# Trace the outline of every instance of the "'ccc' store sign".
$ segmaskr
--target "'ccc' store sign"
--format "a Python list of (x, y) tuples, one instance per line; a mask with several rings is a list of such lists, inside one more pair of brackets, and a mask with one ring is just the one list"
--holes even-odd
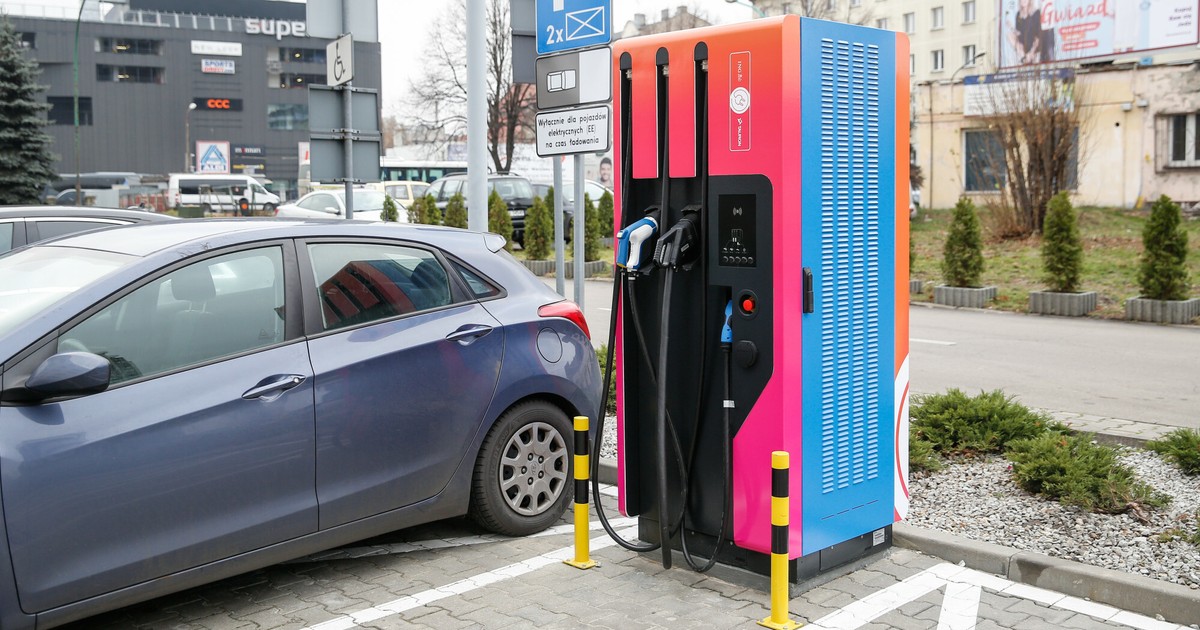
[(242, 111), (242, 99), (214, 98), (200, 97), (202, 98), (195, 98), (193, 101), (197, 109), (205, 110), (228, 111)]

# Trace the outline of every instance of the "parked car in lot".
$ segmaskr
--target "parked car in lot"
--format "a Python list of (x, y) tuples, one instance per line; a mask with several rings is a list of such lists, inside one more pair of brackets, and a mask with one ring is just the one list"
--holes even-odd
[[(506, 204), (513, 226), (512, 240), (523, 247), (524, 243), (524, 229), (526, 212), (532, 206), (534, 194), (532, 185), (529, 180), (522, 176), (509, 174), (488, 174), (487, 179), (487, 193), (497, 192)], [(465, 172), (444, 177), (432, 183), (428, 191), (435, 199), (437, 207), (444, 212), (448, 201), (456, 194), (462, 194), (465, 200), (467, 196), (467, 181), (468, 177)]]
[(169, 215), (162, 215), (149, 212), (87, 207), (39, 206), (0, 206), (0, 254), (33, 242), (82, 231), (131, 224), (176, 219)]
[(468, 513), (490, 530), (516, 536), (537, 532), (559, 519), (572, 496), (572, 415), (597, 412), (601, 376), (581, 310), (549, 289), (504, 251), (501, 237), (455, 229), (339, 221), (259, 219), (211, 219), (157, 223), (70, 236), (0, 255), (0, 541), (0, 629), (47, 628), (338, 545), (417, 524)]
[[(289, 218), (335, 218), (345, 216), (345, 190), (318, 190), (299, 198), (296, 202), (279, 206), (275, 212), (275, 216)], [(364, 188), (354, 188), (353, 193), (354, 208), (353, 209), (354, 219), (359, 220), (380, 221), (386, 194), (380, 191)], [(398, 222), (407, 222), (407, 215), (403, 212), (398, 212)]]
[(424, 196), (430, 187), (430, 183), (419, 181), (386, 181), (381, 184), (384, 191), (396, 201), (401, 207), (406, 208), (417, 198)]

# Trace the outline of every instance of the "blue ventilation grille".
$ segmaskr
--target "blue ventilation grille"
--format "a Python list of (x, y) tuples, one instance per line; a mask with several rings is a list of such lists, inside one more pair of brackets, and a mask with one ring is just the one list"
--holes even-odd
[(831, 39), (821, 39), (821, 71), (820, 256), (823, 277), (820, 316), (821, 343), (820, 362), (821, 489), (825, 494), (876, 479), (880, 474), (880, 382), (881, 358), (880, 335), (880, 327), (891, 323), (881, 319), (880, 287), (886, 280), (880, 269), (881, 195), (879, 139), (880, 101), (880, 52), (878, 46)]

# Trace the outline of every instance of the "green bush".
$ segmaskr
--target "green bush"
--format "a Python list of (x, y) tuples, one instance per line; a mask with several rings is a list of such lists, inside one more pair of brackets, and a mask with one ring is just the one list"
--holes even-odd
[(488, 199), (488, 231), (504, 236), (506, 240), (504, 248), (508, 251), (512, 252), (513, 224), (508, 210), (508, 206), (497, 192), (492, 191)]
[[(606, 415), (616, 415), (616, 370), (614, 369), (609, 382), (609, 398), (607, 402), (605, 411)], [(606, 369), (607, 349), (606, 343), (596, 350), (597, 356), (599, 362), (601, 378), (603, 378)]]
[(585, 194), (583, 207), (584, 209), (584, 261), (594, 261), (599, 259), (601, 230), (599, 214), (589, 195)]
[(1113, 514), (1150, 507), (1165, 505), (1170, 499), (1136, 478), (1132, 469), (1119, 463), (1115, 449), (1093, 443), (1089, 436), (1072, 436), (1047, 433), (1038, 437), (1010, 442), (1007, 456), (1013, 463), (1014, 478), (1020, 487), (1030, 492), (1091, 511)]
[(601, 238), (612, 238), (614, 235), (614, 200), (611, 192), (605, 191), (600, 198), (598, 202), (598, 215)]
[(533, 204), (526, 214), (525, 225), (524, 247), (527, 259), (536, 260), (544, 260), (549, 258), (553, 246), (554, 228), (552, 210), (548, 209), (541, 198), (535, 198)]
[(468, 216), (465, 201), (461, 193), (455, 193), (448, 201), (445, 209), (444, 224), (449, 227), (453, 227), (466, 229), (468, 226)]
[(389, 195), (385, 195), (385, 199), (381, 216), (382, 221), (389, 222), (397, 222), (399, 219), (399, 215), (397, 207), (394, 201)]
[(1078, 290), (1082, 268), (1083, 249), (1076, 215), (1066, 192), (1060, 192), (1049, 201), (1043, 227), (1042, 258), (1045, 279), (1051, 292), (1072, 293)]
[(984, 267), (980, 222), (974, 204), (964, 196), (956, 204), (944, 247), (942, 268), (945, 284), (952, 287), (978, 287)]
[(432, 195), (415, 198), (409, 206), (407, 210), (408, 219), (409, 223), (420, 224), (427, 223), (428, 212), (427, 207), (436, 207), (436, 201)]
[(912, 441), (923, 440), (928, 442), (934, 450), (944, 454), (999, 453), (1013, 440), (1035, 437), (1047, 431), (1064, 432), (1066, 428), (1045, 415), (1031, 410), (998, 390), (971, 397), (956, 388), (941, 394), (915, 396), (910, 411), (911, 425), (916, 434)]
[(909, 435), (909, 466), (910, 472), (936, 472), (942, 468), (941, 460), (932, 443), (923, 437), (915, 426), (910, 424)]
[(1187, 234), (1181, 225), (1181, 208), (1164, 194), (1152, 206), (1150, 217), (1144, 228), (1143, 235), (1144, 250), (1139, 268), (1138, 281), (1143, 298), (1162, 300), (1185, 300), (1189, 292), (1188, 274), (1186, 265), (1187, 249)]
[(1148, 442), (1146, 447), (1173, 462), (1187, 474), (1192, 475), (1200, 475), (1200, 431), (1193, 429), (1186, 429), (1182, 428), (1171, 432), (1161, 439)]

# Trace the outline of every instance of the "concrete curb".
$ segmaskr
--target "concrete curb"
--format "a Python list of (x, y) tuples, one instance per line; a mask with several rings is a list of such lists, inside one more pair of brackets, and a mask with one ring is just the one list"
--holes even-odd
[(967, 567), (1001, 576), (1010, 580), (1105, 604), (1150, 616), (1161, 615), (1169, 621), (1186, 625), (1200, 623), (1200, 591), (1138, 575), (1102, 568), (1031, 552), (1025, 552), (995, 544), (971, 540), (942, 532), (897, 523), (893, 529), (894, 544), (953, 562), (961, 562)]
[[(1091, 600), (1152, 617), (1159, 615), (1172, 622), (1186, 625), (1200, 623), (1200, 591), (1180, 585), (1031, 552), (1026, 552), (996, 544), (972, 540), (943, 532), (898, 523), (893, 526), (893, 541), (896, 546), (914, 550), (955, 563), (961, 562), (970, 568), (1001, 576), (1013, 581)], [(601, 483), (617, 484), (617, 471), (615, 459), (601, 458), (597, 477)]]

